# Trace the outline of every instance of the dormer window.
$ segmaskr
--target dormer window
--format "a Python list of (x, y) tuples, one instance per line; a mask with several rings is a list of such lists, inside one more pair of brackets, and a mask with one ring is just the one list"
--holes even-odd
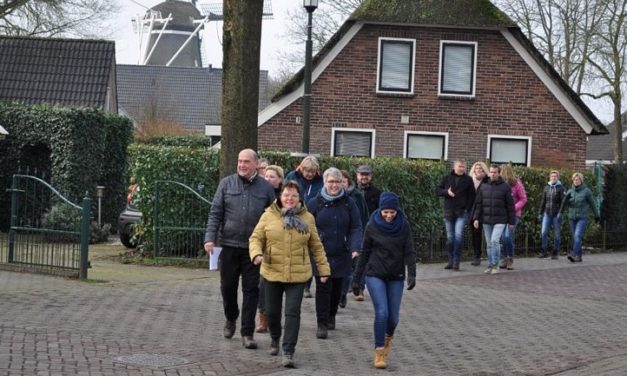
[(456, 96), (475, 97), (475, 92), (476, 58), (477, 42), (441, 41), (440, 58), (440, 68), (439, 95), (446, 96)]
[(377, 77), (377, 93), (390, 93), (413, 94), (414, 71), (415, 39), (387, 38), (379, 38), (378, 68)]

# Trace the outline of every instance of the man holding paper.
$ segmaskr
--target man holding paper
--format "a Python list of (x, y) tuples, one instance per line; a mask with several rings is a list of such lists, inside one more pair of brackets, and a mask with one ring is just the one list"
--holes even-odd
[(251, 149), (244, 149), (238, 155), (237, 173), (226, 177), (221, 180), (214, 196), (208, 219), (204, 242), (204, 249), (210, 257), (213, 252), (220, 230), (222, 251), (219, 256), (221, 265), (220, 272), (221, 290), (226, 321), (223, 333), (225, 338), (232, 338), (235, 332), (237, 319), (240, 313), (237, 299), (240, 275), (242, 280), (243, 301), (242, 306), (241, 332), (243, 347), (256, 350), (257, 345), (253, 338), (255, 326), (255, 317), (259, 295), (259, 267), (252, 264), (249, 255), (249, 238), (264, 211), (275, 199), (275, 193), (273, 187), (257, 174), (258, 155)]

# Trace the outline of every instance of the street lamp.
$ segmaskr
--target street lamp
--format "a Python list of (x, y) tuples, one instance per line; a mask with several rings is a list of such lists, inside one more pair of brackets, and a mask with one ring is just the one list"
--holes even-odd
[(303, 110), (303, 146), (302, 144), (303, 153), (309, 154), (310, 116), (311, 85), (312, 45), (312, 15), (318, 6), (318, 0), (303, 0), (303, 5), (308, 13), (307, 35), (306, 46), (306, 57), (305, 62), (304, 83)]

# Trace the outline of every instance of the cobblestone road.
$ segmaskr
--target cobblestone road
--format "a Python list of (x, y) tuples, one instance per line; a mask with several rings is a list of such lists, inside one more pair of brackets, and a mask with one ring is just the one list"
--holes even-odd
[(268, 334), (256, 335), (260, 349), (244, 350), (238, 337), (228, 340), (222, 337), (223, 317), (217, 272), (172, 268), (151, 268), (99, 262), (89, 274), (96, 279), (99, 267), (110, 268), (109, 281), (87, 283), (55, 277), (0, 271), (0, 375), (367, 375), (393, 373), (399, 375), (627, 375), (627, 253), (586, 255), (582, 264), (571, 264), (564, 257), (559, 260), (518, 259), (515, 263), (516, 270), (494, 275), (484, 275), (481, 268), (464, 263), (460, 272), (445, 271), (440, 264), (418, 266), (418, 286), (404, 295), (401, 318), (387, 370), (377, 371), (372, 368), (372, 307), (368, 296), (365, 302), (356, 302), (350, 297), (347, 309), (341, 309), (337, 319), (337, 329), (325, 340), (315, 339), (314, 299), (304, 299), (300, 337), (295, 358), (298, 368), (289, 371), (280, 367), (280, 358), (267, 355), (270, 342)]

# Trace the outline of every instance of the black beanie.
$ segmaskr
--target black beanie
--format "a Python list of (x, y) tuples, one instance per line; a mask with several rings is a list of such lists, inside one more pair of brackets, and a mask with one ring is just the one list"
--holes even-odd
[(395, 193), (391, 192), (384, 192), (380, 195), (379, 204), (379, 210), (387, 209), (391, 209), (396, 211), (400, 211), (399, 199), (397, 195)]

